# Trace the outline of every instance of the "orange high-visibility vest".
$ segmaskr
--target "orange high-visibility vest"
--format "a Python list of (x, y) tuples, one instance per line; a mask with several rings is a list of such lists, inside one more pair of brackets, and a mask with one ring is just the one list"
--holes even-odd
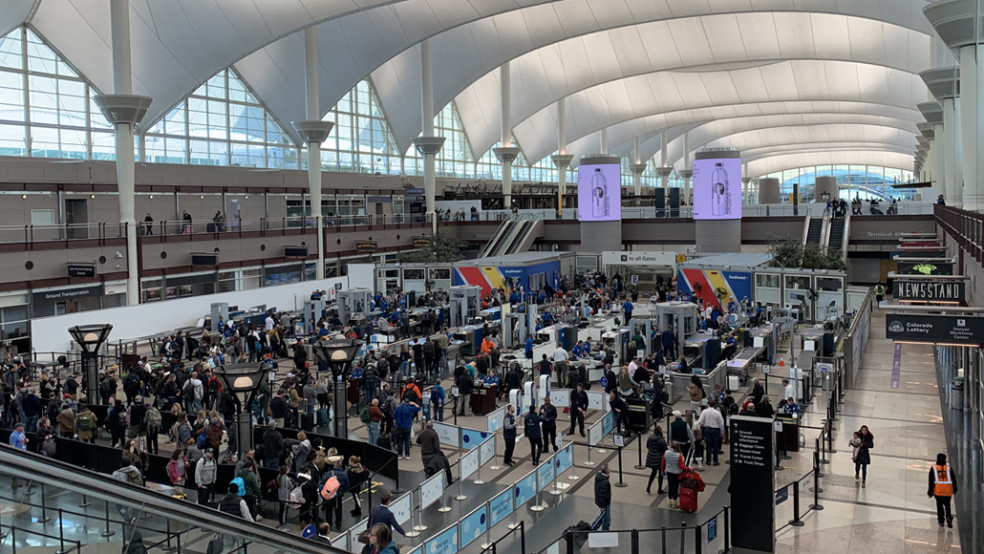
[(953, 495), (953, 482), (948, 463), (947, 465), (943, 466), (936, 465), (934, 475), (934, 495), (936, 496), (949, 497)]

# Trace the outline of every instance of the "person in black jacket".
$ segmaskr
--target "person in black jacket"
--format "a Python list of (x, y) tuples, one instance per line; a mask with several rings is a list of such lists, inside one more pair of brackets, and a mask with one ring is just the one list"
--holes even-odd
[(611, 519), (610, 509), (612, 497), (612, 493), (610, 479), (610, 470), (608, 464), (603, 464), (600, 468), (595, 478), (594, 489), (595, 504), (602, 510), (599, 520), (599, 526), (601, 530), (606, 531), (610, 529)]
[(465, 416), (465, 411), (466, 407), (469, 403), (470, 397), (474, 383), (473, 379), (466, 370), (457, 377), (456, 383), (458, 390), (460, 406), (460, 416)]
[(513, 405), (509, 403), (503, 422), (503, 439), (505, 443), (504, 464), (511, 467), (514, 463), (512, 457), (514, 450), (517, 436), (516, 427), (515, 409)]
[(549, 450), (551, 445), (556, 453), (559, 449), (556, 442), (556, 422), (558, 413), (556, 408), (551, 402), (549, 396), (545, 396), (544, 403), (538, 412), (542, 422), (542, 430), (544, 442), (544, 450)]
[(617, 433), (622, 434), (624, 429), (624, 435), (627, 437), (631, 436), (631, 431), (628, 420), (628, 406), (624, 399), (619, 396), (617, 392), (611, 391), (609, 394), (609, 404), (611, 408), (616, 414), (616, 423), (615, 428)]
[(541, 427), (540, 426), (541, 420), (536, 411), (536, 405), (531, 405), (524, 419), (524, 432), (529, 441), (531, 448), (531, 457), (535, 468), (538, 465), (543, 448)]
[(569, 407), (571, 418), (571, 426), (567, 434), (573, 436), (576, 423), (578, 425), (581, 437), (585, 437), (585, 417), (589, 404), (589, 400), (587, 394), (583, 389), (583, 383), (578, 383), (575, 389), (571, 391)]
[(263, 433), (262, 437), (264, 461), (264, 467), (271, 469), (279, 468), (281, 458), (284, 452), (284, 440), (281, 434), (276, 429), (266, 429)]

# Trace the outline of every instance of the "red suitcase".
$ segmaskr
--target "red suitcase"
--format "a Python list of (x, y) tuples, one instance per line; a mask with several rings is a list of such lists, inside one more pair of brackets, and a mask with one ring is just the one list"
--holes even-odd
[(681, 510), (692, 513), (696, 513), (698, 506), (698, 491), (691, 488), (681, 487), (679, 490), (679, 506)]

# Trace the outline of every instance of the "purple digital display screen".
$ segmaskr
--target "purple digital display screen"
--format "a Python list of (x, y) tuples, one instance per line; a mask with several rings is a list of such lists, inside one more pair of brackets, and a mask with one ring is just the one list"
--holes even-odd
[(587, 165), (583, 164), (578, 166), (578, 219), (585, 222), (598, 221), (617, 221), (621, 219), (621, 165), (615, 164)]
[(738, 158), (694, 159), (692, 180), (693, 186), (693, 216), (695, 220), (719, 220), (742, 219), (742, 201), (741, 160)]

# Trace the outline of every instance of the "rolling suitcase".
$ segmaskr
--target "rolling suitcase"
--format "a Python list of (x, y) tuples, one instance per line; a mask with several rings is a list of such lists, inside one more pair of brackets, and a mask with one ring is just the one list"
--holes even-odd
[(315, 418), (314, 414), (303, 413), (300, 418), (301, 420), (301, 424), (300, 428), (304, 430), (310, 431), (314, 429), (315, 425)]
[(697, 511), (698, 503), (698, 493), (696, 489), (681, 486), (679, 490), (679, 505), (680, 509), (687, 512), (694, 513)]

